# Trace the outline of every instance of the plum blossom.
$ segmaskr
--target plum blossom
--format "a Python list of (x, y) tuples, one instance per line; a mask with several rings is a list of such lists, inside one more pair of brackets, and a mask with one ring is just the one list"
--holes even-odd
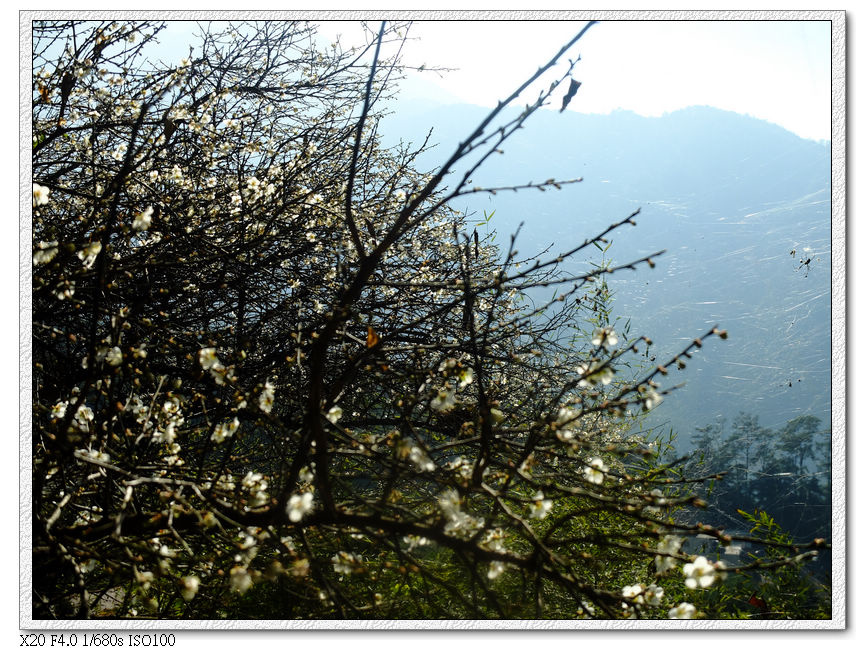
[(473, 471), (473, 464), (462, 456), (460, 456), (446, 464), (446, 468), (451, 471), (455, 471), (460, 478), (467, 480), (471, 478)]
[(456, 404), (455, 391), (449, 387), (443, 387), (431, 401), (429, 406), (435, 411), (444, 413), (450, 411)]
[(328, 411), (326, 415), (327, 420), (334, 424), (342, 417), (343, 411), (341, 407), (334, 405)]
[(44, 264), (50, 262), (57, 254), (59, 250), (57, 240), (49, 242), (40, 241), (37, 245), (37, 250), (33, 256), (33, 261), (34, 265)]
[(255, 508), (266, 504), (269, 500), (269, 496), (267, 492), (268, 482), (266, 478), (260, 473), (249, 471), (242, 481), (242, 486), (249, 491), (248, 508)]
[(198, 352), (199, 362), (203, 369), (207, 370), (220, 363), (216, 354), (215, 348), (203, 348)]
[(663, 400), (663, 396), (658, 393), (653, 389), (651, 389), (642, 394), (643, 408), (647, 411), (651, 410), (660, 404)]
[(627, 586), (622, 588), (622, 596), (639, 604), (643, 604), (643, 585), (638, 584)]
[(618, 337), (616, 333), (612, 328), (606, 327), (602, 328), (596, 328), (593, 332), (591, 341), (593, 345), (601, 347), (607, 350), (617, 345), (618, 341)]
[[(659, 541), (657, 552), (673, 555), (679, 552), (683, 542), (683, 538), (673, 535), (666, 535)], [(677, 564), (677, 560), (673, 557), (661, 556), (655, 556), (656, 573), (663, 574), (673, 567)]]
[(94, 415), (92, 409), (82, 404), (78, 408), (74, 417), (75, 423), (80, 430), (85, 431), (88, 429), (88, 423), (94, 420)]
[(164, 426), (155, 430), (152, 437), (155, 442), (164, 443), (170, 445), (178, 451), (179, 451), (179, 446), (174, 442), (177, 434), (176, 429), (183, 421), (183, 417), (171, 416)]
[(556, 422), (557, 427), (562, 428), (562, 427), (567, 428), (567, 427), (575, 424), (580, 415), (580, 411), (567, 406), (564, 406), (559, 409), (557, 413)]
[(668, 615), (668, 619), (695, 619), (697, 611), (695, 606), (686, 602), (684, 602), (669, 610)]
[(36, 206), (46, 205), (49, 201), (50, 188), (34, 183), (33, 184), (33, 205)]
[(176, 395), (170, 395), (164, 402), (162, 407), (162, 411), (166, 414), (170, 415), (177, 414), (180, 412), (181, 405), (180, 400)]
[(155, 209), (151, 206), (140, 213), (137, 213), (133, 221), (132, 228), (137, 231), (145, 231), (150, 227), (154, 210)]
[(501, 561), (491, 561), (488, 571), (487, 575), (488, 579), (493, 580), (500, 576), (504, 571), (506, 567), (505, 563)]
[(246, 567), (237, 565), (230, 570), (230, 579), (231, 589), (242, 594), (246, 592), (253, 584), (252, 578), (249, 574)]
[(430, 540), (424, 537), (416, 535), (408, 535), (403, 537), (403, 542), (408, 545), (407, 551), (411, 551), (420, 546), (424, 546), (429, 544)]
[(105, 357), (105, 361), (108, 365), (113, 366), (117, 366), (121, 364), (123, 359), (122, 351), (119, 347), (115, 346), (106, 351)]
[(110, 462), (110, 455), (101, 451), (90, 449), (81, 449), (76, 451), (79, 457), (99, 462)]
[(362, 570), (363, 557), (352, 553), (344, 551), (340, 551), (331, 558), (336, 573), (349, 574)]
[(303, 577), (307, 576), (309, 572), (310, 566), (309, 560), (305, 558), (301, 558), (296, 560), (295, 561), (290, 570), (291, 575), (298, 577)]
[(220, 373), (224, 372), (225, 368), (221, 363), (216, 353), (215, 348), (209, 347), (207, 348), (199, 349), (198, 358), (200, 364), (204, 370), (208, 370), (215, 376)]
[(75, 293), (75, 280), (66, 280), (58, 283), (55, 288), (54, 295), (60, 300), (70, 299)]
[(219, 444), (228, 438), (232, 437), (239, 427), (239, 421), (236, 417), (231, 421), (217, 424), (211, 436), (211, 440), (216, 443)]
[(137, 567), (133, 567), (133, 572), (137, 582), (138, 582), (142, 591), (146, 592), (149, 588), (155, 579), (153, 572), (147, 571), (138, 571)]
[(603, 483), (605, 474), (609, 469), (604, 463), (602, 459), (596, 457), (590, 461), (589, 466), (584, 468), (584, 476), (587, 481), (599, 485)]
[(424, 450), (410, 441), (406, 440), (400, 440), (397, 446), (397, 453), (400, 458), (407, 458), (419, 471), (433, 471), (436, 466), (428, 456)]
[(530, 507), (530, 512), (529, 517), (533, 519), (541, 519), (545, 518), (552, 507), (552, 501), (549, 499), (545, 499), (543, 493), (539, 491), (535, 496), (532, 504)]
[(441, 493), (438, 500), (439, 506), (444, 514), (448, 516), (452, 515), (454, 513), (459, 512), (460, 508), (459, 494), (454, 489), (447, 489)]
[(51, 409), (51, 417), (54, 419), (62, 419), (65, 415), (68, 404), (69, 403), (65, 401), (61, 401), (54, 405)]
[(84, 267), (89, 269), (92, 266), (102, 249), (102, 243), (99, 241), (95, 241), (87, 244), (84, 248), (77, 253), (78, 257), (82, 260)]
[(655, 584), (650, 584), (645, 590), (644, 595), (646, 604), (653, 607), (657, 607), (661, 604), (664, 594), (663, 588), (659, 587)]
[(274, 400), (274, 386), (268, 381), (266, 381), (263, 389), (259, 396), (258, 404), (260, 409), (265, 413), (270, 413), (272, 409)]
[(610, 384), (614, 375), (613, 369), (608, 365), (604, 365), (598, 362), (592, 362), (588, 364), (581, 364), (578, 368), (581, 378), (577, 384), (581, 387), (586, 387), (595, 386), (599, 384), (606, 385)]
[(314, 480), (314, 475), (310, 468), (305, 465), (299, 472), (298, 477), (301, 482), (311, 484)]
[(181, 595), (186, 602), (191, 601), (197, 593), (200, 583), (200, 579), (194, 575), (188, 576), (181, 579)]
[(286, 508), (289, 520), (295, 523), (299, 522), (313, 507), (313, 496), (312, 492), (306, 492), (300, 495), (295, 494), (290, 497)]
[(690, 589), (707, 588), (715, 581), (715, 566), (708, 561), (704, 556), (699, 556), (691, 563), (686, 563), (683, 567), (683, 572), (686, 577), (685, 582), (685, 586)]
[(468, 534), (477, 529), (483, 526), (484, 520), (481, 518), (476, 518), (467, 513), (461, 511), (459, 494), (454, 490), (449, 488), (440, 494), (438, 502), (440, 508), (447, 519), (444, 529), (445, 533), (459, 533)]

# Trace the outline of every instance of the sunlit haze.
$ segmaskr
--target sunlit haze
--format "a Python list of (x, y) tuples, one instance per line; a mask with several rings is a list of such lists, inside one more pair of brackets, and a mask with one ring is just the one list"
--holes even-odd
[[(805, 138), (829, 140), (831, 122), (831, 37), (829, 21), (608, 21), (594, 25), (568, 55), (581, 57), (574, 76), (583, 83), (569, 110), (591, 113), (606, 113), (616, 109), (630, 110), (642, 115), (655, 116), (689, 106), (706, 105), (757, 117), (777, 124)], [(554, 21), (424, 21), (412, 24), (404, 56), (405, 63), (453, 69), (445, 74), (427, 72), (411, 76), (404, 86), (404, 94), (444, 103), (460, 102), (490, 106), (506, 96), (584, 26), (584, 22)], [(322, 23), (319, 30), (329, 38), (341, 32), (344, 43), (352, 43), (360, 32), (357, 23)]]

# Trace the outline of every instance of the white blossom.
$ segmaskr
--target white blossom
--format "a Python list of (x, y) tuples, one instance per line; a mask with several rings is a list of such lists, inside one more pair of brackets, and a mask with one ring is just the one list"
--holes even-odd
[(313, 496), (312, 492), (305, 492), (301, 494), (293, 494), (289, 499), (286, 510), (290, 521), (297, 523), (313, 508)]
[(406, 550), (413, 551), (416, 547), (428, 545), (431, 541), (427, 538), (416, 535), (408, 535), (403, 537), (403, 542), (407, 544), (409, 548)]
[(219, 444), (228, 438), (232, 437), (239, 427), (239, 421), (236, 416), (232, 421), (217, 424), (211, 436), (211, 440), (216, 443)]
[(80, 457), (90, 459), (96, 461), (105, 463), (110, 462), (110, 454), (96, 450), (90, 449), (81, 449), (77, 452)]
[(362, 566), (363, 558), (355, 554), (344, 551), (340, 551), (331, 558), (334, 568), (334, 572), (341, 573), (347, 575), (361, 570)]
[(188, 576), (181, 579), (181, 595), (186, 602), (191, 601), (195, 596), (197, 594), (200, 583), (200, 579), (194, 575)]
[(65, 417), (66, 411), (68, 404), (69, 403), (65, 401), (61, 401), (54, 405), (51, 409), (51, 414), (52, 418), (57, 419), (61, 419)]
[(450, 516), (459, 511), (460, 507), (459, 495), (454, 489), (447, 489), (441, 493), (438, 500), (439, 506), (442, 511), (446, 516)]
[(135, 567), (133, 565), (133, 572), (137, 582), (139, 583), (141, 589), (146, 592), (148, 590), (155, 578), (153, 573), (149, 571), (140, 571)]
[(48, 242), (40, 241), (37, 245), (37, 250), (33, 256), (33, 261), (34, 265), (44, 264), (50, 262), (57, 254), (59, 250), (57, 241)]
[(643, 603), (642, 593), (643, 595), (643, 585), (639, 584), (627, 586), (622, 588), (622, 596), (639, 604)]
[(204, 370), (209, 370), (215, 368), (222, 368), (222, 365), (217, 357), (215, 348), (210, 347), (199, 350), (198, 356), (200, 364)]
[(152, 206), (150, 206), (140, 213), (136, 214), (134, 221), (133, 220), (132, 228), (137, 231), (145, 231), (150, 227), (154, 210)]
[(663, 396), (658, 393), (653, 389), (650, 389), (642, 395), (643, 406), (646, 411), (650, 410), (654, 408), (660, 404), (663, 400)]
[(602, 484), (605, 478), (605, 474), (609, 469), (600, 458), (595, 458), (590, 461), (589, 466), (585, 467), (583, 471), (586, 480), (595, 484)]
[(500, 576), (504, 571), (506, 567), (505, 563), (501, 561), (492, 561), (490, 564), (487, 575), (488, 579), (493, 580)]
[(596, 328), (593, 332), (591, 341), (593, 345), (603, 347), (607, 350), (617, 345), (618, 341), (618, 337), (616, 333), (612, 328), (606, 327), (602, 328)]
[(314, 475), (308, 466), (304, 466), (299, 472), (298, 477), (301, 482), (311, 484), (314, 480)]
[(33, 205), (36, 206), (46, 205), (49, 201), (50, 188), (34, 183), (33, 184)]
[(230, 579), (231, 589), (242, 594), (246, 592), (253, 584), (252, 578), (249, 574), (246, 567), (242, 566), (234, 566), (230, 571)]
[(653, 607), (660, 606), (664, 595), (664, 590), (653, 583), (646, 588), (644, 595), (646, 604)]
[(70, 299), (75, 293), (75, 281), (73, 280), (59, 282), (54, 291), (54, 295), (60, 300)]
[(343, 411), (341, 407), (334, 405), (327, 411), (326, 417), (330, 422), (335, 424), (343, 415)]
[(541, 519), (545, 518), (552, 507), (552, 501), (549, 499), (545, 499), (543, 493), (539, 491), (535, 496), (532, 504), (530, 507), (530, 518), (537, 519)]
[(400, 458), (407, 458), (419, 471), (434, 471), (435, 465), (423, 449), (407, 440), (400, 440), (397, 446), (397, 453)]
[(594, 386), (598, 384), (607, 385), (611, 382), (614, 375), (613, 369), (608, 365), (602, 364), (598, 362), (593, 362), (589, 364), (582, 364), (578, 367), (578, 371), (582, 377), (577, 384), (581, 387), (587, 387)]
[(691, 563), (686, 563), (683, 567), (683, 572), (686, 577), (685, 582), (685, 586), (690, 589), (707, 588), (716, 580), (715, 567), (703, 556), (699, 556)]
[(265, 384), (263, 389), (259, 396), (258, 404), (260, 409), (265, 413), (270, 413), (272, 409), (274, 401), (274, 387), (268, 380)]
[[(661, 553), (664, 553), (672, 555), (678, 553), (683, 542), (683, 538), (672, 535), (665, 535), (659, 542), (657, 550)], [(672, 557), (660, 556), (655, 556), (656, 572), (661, 575), (677, 564), (677, 560)]]
[(85, 268), (89, 268), (92, 266), (102, 249), (102, 243), (98, 241), (88, 243), (81, 251), (80, 249), (77, 254), (82, 261)]
[(76, 424), (80, 430), (85, 431), (88, 429), (88, 423), (94, 420), (94, 415), (92, 409), (82, 404), (78, 408), (74, 417)]
[(438, 391), (437, 395), (430, 401), (430, 407), (435, 411), (444, 413), (450, 411), (456, 404), (455, 391), (449, 387), (444, 387)]
[(123, 359), (122, 351), (119, 347), (115, 346), (107, 351), (105, 355), (105, 360), (108, 365), (113, 366), (117, 366), (121, 364)]
[(669, 610), (668, 614), (668, 618), (673, 619), (694, 619), (696, 615), (697, 611), (695, 606), (686, 602), (684, 602)]

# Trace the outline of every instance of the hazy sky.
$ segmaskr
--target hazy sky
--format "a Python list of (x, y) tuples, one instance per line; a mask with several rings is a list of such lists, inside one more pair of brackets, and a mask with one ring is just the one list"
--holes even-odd
[[(645, 115), (655, 115), (693, 105), (708, 105), (765, 119), (810, 139), (829, 139), (831, 122), (831, 25), (826, 21), (614, 21), (595, 24), (574, 48), (571, 57), (582, 56), (574, 77), (583, 82), (570, 110), (604, 113), (621, 107)], [(408, 35), (418, 38), (406, 46), (406, 63), (457, 68), (441, 77), (430, 72), (408, 82), (404, 91), (436, 101), (456, 101), (491, 106), (506, 95), (577, 33), (585, 23), (560, 21), (440, 21), (415, 23)], [(353, 23), (324, 23), (320, 30), (329, 37), (341, 32), (348, 41), (358, 28)]]
[[(694, 105), (708, 105), (768, 120), (806, 138), (830, 140), (831, 114), (831, 23), (827, 21), (672, 21), (644, 20), (599, 22), (571, 49), (570, 58), (582, 55), (574, 76), (583, 83), (569, 110), (599, 114), (622, 108), (651, 116)], [(493, 107), (581, 30), (586, 22), (554, 21), (451, 21), (419, 21), (412, 24), (404, 53), (405, 63), (452, 69), (441, 75), (430, 72), (414, 75), (403, 84), (403, 94), (443, 103), (463, 102)], [(345, 46), (363, 37), (359, 22), (319, 22), (319, 30), (326, 42), (341, 33)], [(185, 41), (193, 30), (191, 23), (175, 22), (168, 30), (176, 37), (161, 39), (166, 49), (177, 49), (179, 58), (186, 54)], [(526, 101), (536, 98), (536, 89)]]

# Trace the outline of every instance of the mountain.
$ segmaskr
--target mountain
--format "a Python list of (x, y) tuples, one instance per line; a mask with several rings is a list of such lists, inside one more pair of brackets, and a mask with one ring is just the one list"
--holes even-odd
[[(489, 187), (580, 177), (584, 180), (558, 191), (506, 193), (459, 198), (452, 207), (481, 215), (496, 210), (491, 223), (502, 243), (523, 222), (517, 248), (525, 255), (553, 245), (552, 252), (564, 251), (639, 208), (638, 227), (615, 232), (608, 259), (620, 264), (666, 248), (654, 270), (623, 271), (608, 278), (615, 295), (614, 314), (631, 321), (632, 331), (654, 339), (658, 363), (716, 324), (730, 333), (727, 342), (713, 340), (680, 372), (672, 371), (661, 388), (687, 382), (650, 415), (650, 424), (674, 428), (686, 447), (693, 429), (723, 416), (731, 418), (741, 411), (758, 414), (763, 425), (776, 428), (799, 414), (817, 415), (827, 427), (830, 422), (831, 345), (830, 152), (828, 143), (805, 140), (769, 122), (708, 107), (693, 107), (656, 117), (644, 117), (625, 111), (596, 115), (540, 110), (473, 178), (474, 186)], [(420, 158), (420, 167), (435, 168), (488, 112), (485, 108), (462, 105), (434, 105), (415, 102), (400, 106), (380, 125), (386, 141), (421, 141), (431, 127), (436, 148)], [(574, 261), (575, 268), (588, 268), (589, 258)], [(504, 120), (516, 115), (518, 109), (506, 109)]]

